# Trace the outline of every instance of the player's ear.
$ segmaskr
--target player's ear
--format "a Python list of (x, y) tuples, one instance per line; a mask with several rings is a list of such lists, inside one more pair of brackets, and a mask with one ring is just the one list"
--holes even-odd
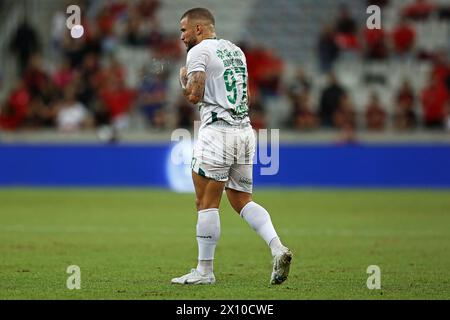
[(196, 33), (197, 35), (201, 35), (203, 30), (203, 28), (201, 24), (197, 24), (196, 27)]

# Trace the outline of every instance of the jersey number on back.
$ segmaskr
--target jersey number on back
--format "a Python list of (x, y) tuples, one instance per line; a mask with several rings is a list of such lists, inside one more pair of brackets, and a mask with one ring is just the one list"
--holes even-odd
[[(248, 109), (247, 104), (247, 90), (246, 71), (246, 67), (235, 67), (233, 68), (229, 68), (225, 70), (224, 74), (224, 78), (226, 89), (229, 94), (227, 96), (228, 101), (235, 106), (235, 114), (239, 115), (243, 113), (246, 113)], [(241, 103), (236, 106), (237, 98), (238, 93), (236, 85), (237, 81), (236, 77), (241, 78), (243, 88), (242, 92)]]

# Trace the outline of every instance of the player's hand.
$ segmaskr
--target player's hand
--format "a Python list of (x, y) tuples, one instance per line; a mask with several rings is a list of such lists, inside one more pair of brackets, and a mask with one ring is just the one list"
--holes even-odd
[(184, 66), (180, 68), (179, 76), (180, 82), (180, 83), (183, 89), (186, 87), (187, 83), (187, 70), (185, 66)]

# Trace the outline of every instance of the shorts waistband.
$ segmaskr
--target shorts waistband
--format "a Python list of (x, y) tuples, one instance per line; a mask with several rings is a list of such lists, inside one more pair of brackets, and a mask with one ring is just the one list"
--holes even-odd
[(225, 127), (234, 128), (247, 128), (251, 126), (251, 125), (249, 122), (240, 124), (231, 124), (223, 120), (218, 120), (216, 121), (211, 123), (208, 125), (215, 126)]

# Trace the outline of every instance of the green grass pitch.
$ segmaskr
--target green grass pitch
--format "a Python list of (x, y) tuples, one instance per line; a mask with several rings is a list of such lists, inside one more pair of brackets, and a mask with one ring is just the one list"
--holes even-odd
[[(281, 286), (270, 286), (271, 258), (269, 250), (263, 241), (231, 208), (224, 196), (221, 206), (221, 238), (216, 251), (215, 272), (217, 283), (211, 286), (179, 286), (170, 284), (170, 278), (186, 273), (196, 265), (197, 247), (195, 237), (196, 213), (193, 194), (178, 194), (161, 190), (139, 189), (0, 189), (0, 299), (261, 299), (450, 299), (450, 191), (405, 190), (401, 191), (373, 190), (367, 191), (345, 190), (256, 190), (254, 200), (266, 207), (281, 238), (293, 250), (294, 256), (289, 279)], [(81, 290), (69, 290), (66, 286), (67, 275), (66, 270), (69, 265), (78, 265), (81, 270)], [(365, 284), (369, 276), (366, 272), (368, 265), (378, 265), (381, 270), (381, 290), (369, 290)]]

